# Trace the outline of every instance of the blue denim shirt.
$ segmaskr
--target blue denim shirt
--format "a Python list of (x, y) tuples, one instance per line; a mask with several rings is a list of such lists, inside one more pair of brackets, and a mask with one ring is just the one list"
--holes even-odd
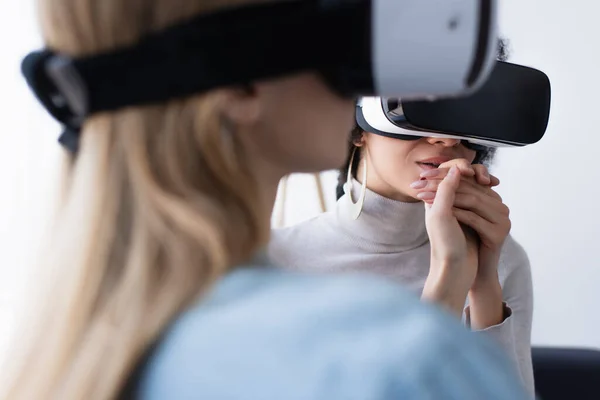
[(313, 276), (264, 267), (241, 268), (222, 279), (206, 297), (176, 320), (147, 362), (137, 383), (137, 391), (141, 399), (272, 400), (387, 400), (394, 399), (519, 400), (528, 398), (502, 352), (490, 343), (466, 330), (459, 321), (432, 306), (424, 304), (412, 294), (395, 284), (364, 275)]

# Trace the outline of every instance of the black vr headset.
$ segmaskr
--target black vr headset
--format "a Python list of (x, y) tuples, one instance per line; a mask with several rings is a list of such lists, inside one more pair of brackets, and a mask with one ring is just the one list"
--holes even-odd
[(497, 62), (490, 77), (482, 87), (474, 93), (465, 97), (452, 99), (409, 101), (394, 97), (366, 97), (359, 100), (356, 110), (357, 123), (363, 130), (385, 136), (406, 140), (416, 140), (422, 137), (442, 137), (459, 139), (468, 142), (469, 147), (476, 149), (481, 147), (523, 146), (535, 143), (541, 139), (545, 132), (548, 124), (551, 92), (549, 78), (542, 72), (531, 68), (504, 62)]
[(47, 49), (27, 55), (21, 67), (28, 83), (42, 104), (66, 129), (59, 141), (72, 150), (77, 150), (79, 132), (85, 118), (99, 112), (144, 105), (197, 94), (221, 87), (249, 84), (256, 81), (304, 71), (318, 71), (331, 88), (343, 96), (392, 96), (407, 99), (439, 98), (473, 93), (485, 82), (494, 66), (497, 39), (496, 0), (423, 0), (407, 2), (402, 0), (299, 0), (247, 5), (201, 15), (142, 38), (134, 45), (87, 57), (75, 58)]

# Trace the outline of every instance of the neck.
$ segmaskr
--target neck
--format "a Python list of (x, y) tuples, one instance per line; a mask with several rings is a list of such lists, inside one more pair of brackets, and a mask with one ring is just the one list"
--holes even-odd
[[(382, 252), (398, 252), (407, 251), (421, 246), (428, 241), (428, 237), (425, 225), (425, 210), (422, 202), (404, 202), (382, 196), (374, 191), (367, 189), (361, 213), (357, 219), (351, 218), (353, 205), (350, 201), (349, 196), (345, 195), (338, 201), (336, 209), (338, 223), (347, 234), (355, 238), (356, 245), (367, 246), (371, 251)], [(353, 179), (352, 192), (352, 199), (355, 203), (359, 197), (361, 186), (359, 182)]]
[[(259, 218), (258, 222), (261, 228), (265, 230), (261, 232), (266, 240), (270, 239), (271, 219), (280, 180), (290, 172), (274, 161), (270, 155), (265, 153), (263, 143), (250, 139), (257, 136), (257, 132), (249, 128), (245, 132), (243, 127), (237, 127), (237, 133), (241, 141), (241, 145), (246, 156), (246, 164), (243, 168), (247, 168), (256, 187), (253, 191), (256, 196)], [(264, 247), (269, 243), (261, 243)]]
[[(405, 203), (415, 203), (420, 201), (413, 197), (398, 190), (379, 177), (379, 175), (371, 168), (367, 168), (367, 188), (371, 191), (388, 199), (394, 200)], [(364, 174), (365, 162), (361, 162), (358, 167), (356, 175), (356, 179), (361, 185)]]
[(260, 217), (260, 225), (269, 231), (265, 235), (268, 241), (270, 236), (271, 220), (280, 181), (286, 174), (284, 171), (274, 167), (263, 161), (259, 161), (254, 163), (251, 167), (254, 172), (255, 182), (257, 186), (256, 192), (258, 196)]
[(282, 176), (274, 180), (270, 180), (270, 181), (259, 184), (261, 196), (261, 208), (262, 214), (265, 218), (265, 225), (270, 227), (271, 221), (271, 217), (274, 207), (277, 195), (278, 187), (280, 179), (284, 177)]

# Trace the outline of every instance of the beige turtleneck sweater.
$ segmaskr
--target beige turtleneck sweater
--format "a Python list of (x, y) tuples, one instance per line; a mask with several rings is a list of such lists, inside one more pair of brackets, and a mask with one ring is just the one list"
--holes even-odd
[[(363, 211), (356, 221), (347, 214), (348, 202), (345, 195), (338, 201), (335, 209), (295, 226), (274, 231), (269, 250), (270, 256), (277, 264), (303, 271), (320, 272), (366, 271), (386, 276), (407, 286), (420, 297), (429, 271), (430, 261), (430, 246), (425, 225), (425, 211), (422, 203), (405, 203), (388, 199), (371, 191), (367, 191)], [(481, 333), (490, 336), (500, 344), (515, 363), (524, 384), (533, 397), (534, 389), (530, 344), (533, 303), (533, 293), (530, 266), (525, 250), (509, 235), (503, 248), (498, 269), (504, 300), (512, 312), (501, 324), (484, 329)], [(361, 185), (355, 182), (354, 191)]]

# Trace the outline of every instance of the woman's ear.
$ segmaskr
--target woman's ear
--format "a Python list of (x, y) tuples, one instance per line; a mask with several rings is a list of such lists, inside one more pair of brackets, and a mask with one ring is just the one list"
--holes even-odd
[(255, 124), (260, 117), (261, 109), (261, 103), (255, 87), (251, 85), (228, 89), (227, 88), (225, 105), (222, 111), (227, 118), (236, 126), (251, 125)]
[(365, 143), (365, 137), (366, 133), (365, 132), (361, 130), (359, 136), (356, 136), (354, 137), (352, 142), (354, 146), (359, 147), (363, 147)]

